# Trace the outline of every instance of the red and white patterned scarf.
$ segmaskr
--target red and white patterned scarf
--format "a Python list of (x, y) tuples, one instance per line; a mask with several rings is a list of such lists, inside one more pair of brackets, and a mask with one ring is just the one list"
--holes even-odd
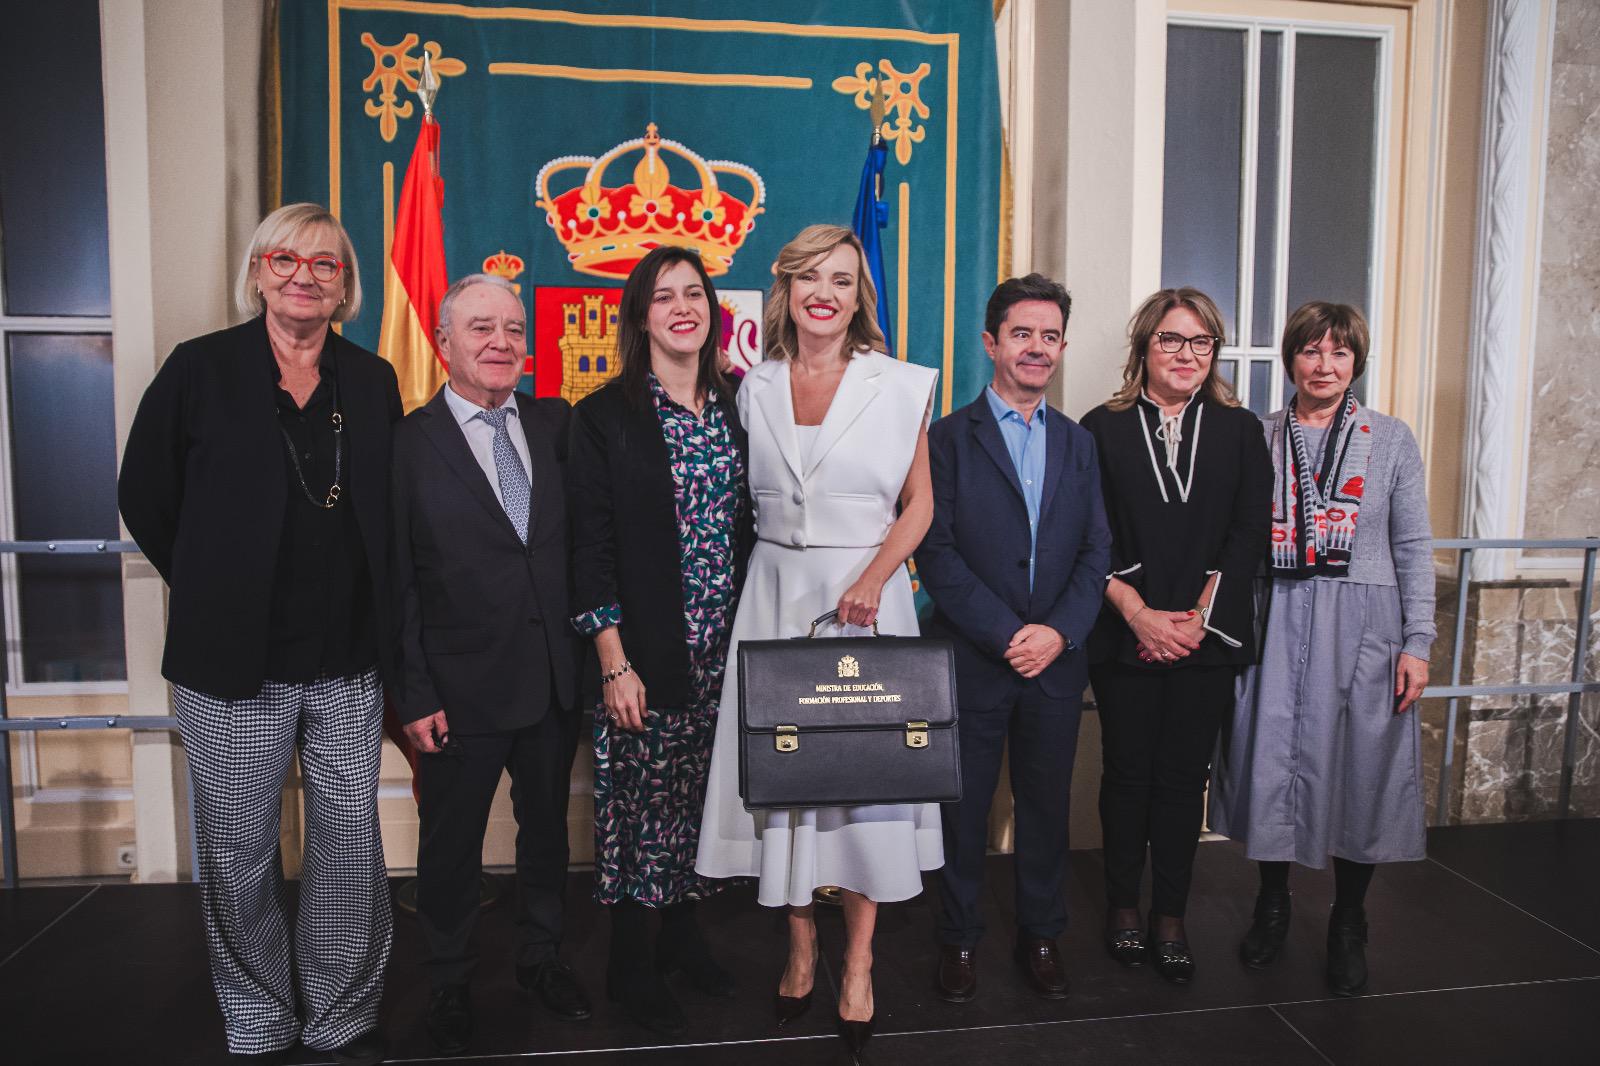
[(1372, 444), (1371, 424), (1349, 389), (1326, 435), (1320, 465), (1313, 464), (1291, 399), (1273, 453), (1275, 479), (1271, 535), (1271, 571), (1283, 577), (1307, 578), (1320, 574), (1348, 574), (1356, 534), (1359, 506), (1363, 497)]

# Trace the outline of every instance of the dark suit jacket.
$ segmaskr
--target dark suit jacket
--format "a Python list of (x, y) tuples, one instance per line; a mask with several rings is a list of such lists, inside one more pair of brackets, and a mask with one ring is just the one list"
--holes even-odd
[[(163, 675), (172, 682), (223, 699), (244, 699), (259, 692), (265, 670), (272, 585), (289, 486), (274, 395), (273, 358), (263, 318), (180, 343), (160, 368), (141, 401), (127, 438), (118, 485), (119, 506), (129, 533), (170, 586)], [(375, 614), (381, 634), (393, 624), (387, 585), (390, 429), (403, 410), (391, 364), (330, 331), (348, 454), (343, 497), (353, 509), (372, 577)]]
[[(574, 536), (574, 615), (619, 603), (622, 613), (621, 634), (625, 651), (646, 688), (646, 698), (651, 707), (684, 707), (689, 697), (689, 651), (685, 623), (675, 491), (668, 450), (654, 405), (631, 406), (619, 379), (580, 400), (574, 411), (568, 480)], [(755, 532), (747, 500), (735, 535), (736, 587), (741, 587)], [(747, 439), (731, 394), (717, 400), (742, 456), (747, 456)]]
[(1069, 645), (1037, 678), (1045, 694), (1056, 698), (1080, 695), (1088, 682), (1084, 646), (1103, 600), (1110, 541), (1101, 495), (1095, 444), (1088, 432), (1052, 408), (1046, 408), (1046, 457), (1032, 591), (1029, 587), (1029, 522), (1021, 484), (987, 400), (981, 393), (976, 401), (935, 422), (928, 433), (935, 511), (928, 534), (915, 554), (918, 576), (936, 606), (928, 634), (947, 636), (954, 642), (959, 700), (963, 708), (988, 709), (1005, 699), (1018, 675), (1002, 658), (1014, 634), (1026, 623), (1041, 623), (1057, 630)]
[(393, 478), (396, 601), (399, 615), (399, 668), (394, 697), (401, 722), (412, 722), (444, 709), (451, 732), (466, 734), (508, 731), (534, 725), (551, 709), (552, 693), (561, 710), (575, 707), (575, 641), (569, 627), (568, 534), (563, 479), (570, 408), (564, 400), (515, 397), (530, 456), (531, 504), (529, 543), (523, 546), (446, 402), (445, 386), (424, 406), (412, 412), (395, 428)]

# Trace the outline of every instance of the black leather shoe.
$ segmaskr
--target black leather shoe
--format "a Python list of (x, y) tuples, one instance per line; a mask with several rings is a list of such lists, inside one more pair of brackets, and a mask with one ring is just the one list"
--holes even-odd
[(1152, 964), (1161, 977), (1173, 983), (1182, 985), (1191, 982), (1196, 967), (1187, 941), (1157, 941), (1153, 927), (1149, 933), (1149, 954)]
[(1143, 930), (1135, 928), (1114, 929), (1108, 928), (1105, 932), (1105, 942), (1109, 956), (1126, 967), (1140, 967), (1146, 962), (1149, 954), (1146, 935)]
[(1331, 912), (1327, 940), (1327, 958), (1326, 979), (1329, 990), (1336, 996), (1347, 997), (1358, 995), (1365, 990), (1368, 979), (1368, 969), (1365, 954), (1368, 930), (1363, 908), (1335, 909)]
[(1289, 892), (1260, 892), (1254, 906), (1253, 922), (1239, 946), (1239, 958), (1248, 967), (1255, 969), (1263, 968), (1276, 961), (1286, 940), (1291, 914), (1291, 898)]
[(463, 984), (436, 988), (430, 993), (426, 1018), (426, 1028), (434, 1049), (443, 1054), (454, 1054), (465, 1051), (470, 1041), (472, 1022), (467, 986)]
[(607, 994), (610, 1001), (620, 1003), (630, 1019), (641, 1027), (665, 1036), (676, 1037), (687, 1029), (687, 1020), (681, 1007), (656, 971), (649, 966), (637, 966), (623, 974), (607, 973)]
[(713, 958), (703, 941), (696, 935), (678, 938), (675, 942), (662, 937), (657, 946), (657, 968), (664, 977), (681, 973), (700, 993), (717, 998), (732, 998), (736, 995), (737, 984), (732, 975)]
[(936, 988), (941, 1000), (952, 1003), (963, 1003), (971, 1001), (975, 997), (977, 985), (974, 950), (957, 945), (941, 944), (936, 975)]
[(546, 1008), (564, 1020), (581, 1021), (592, 1017), (592, 1005), (570, 967), (554, 958), (531, 966), (517, 966), (516, 971), (517, 982), (523, 989), (535, 993)]
[(1025, 937), (1019, 940), (1015, 950), (1015, 959), (1033, 991), (1042, 998), (1056, 1000), (1067, 998), (1069, 992), (1069, 983), (1061, 964), (1058, 947), (1054, 940), (1042, 937)]
[(384, 1061), (388, 1053), (388, 1045), (380, 1030), (375, 1028), (332, 1050), (332, 1054), (337, 1062), (354, 1066), (376, 1066)]
[(780, 1029), (805, 1014), (810, 1008), (813, 996), (811, 990), (802, 996), (792, 997), (779, 994), (774, 995), (775, 1019), (777, 1025)]

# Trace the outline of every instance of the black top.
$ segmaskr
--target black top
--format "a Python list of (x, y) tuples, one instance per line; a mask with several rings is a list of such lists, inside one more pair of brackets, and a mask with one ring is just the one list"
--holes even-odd
[[(333, 416), (338, 409), (338, 369), (332, 346), (325, 344), (319, 362), (320, 381), (303, 408), (297, 407), (291, 395), (280, 386), (275, 391), (278, 421), (287, 439), (282, 450), (289, 488), (278, 552), (269, 618), (266, 678), (279, 682), (307, 682), (322, 676), (338, 677), (364, 671), (377, 662), (377, 639), (367, 559), (349, 501), (342, 494), (349, 487), (347, 443), (336, 439)], [(342, 497), (331, 509), (315, 505), (312, 501), (324, 502), (337, 475)], [(282, 382), (275, 358), (272, 362), (273, 379)]]
[(528, 449), (531, 505), (527, 543), (519, 537), (446, 400), (444, 385), (428, 404), (415, 410), (395, 428), (392, 480), (395, 600), (399, 617), (398, 666), (392, 695), (401, 722), (410, 722), (444, 709), (450, 731), (467, 735), (518, 730), (539, 723), (547, 713), (575, 709), (577, 639), (569, 625), (570, 539), (563, 488), (570, 407), (563, 399), (514, 396), (519, 416), (507, 431), (523, 431)]
[(1159, 408), (1144, 398), (1120, 413), (1103, 405), (1089, 412), (1080, 423), (1095, 436), (1102, 473), (1101, 481), (1112, 538), (1110, 572), (1135, 588), (1150, 608), (1171, 611), (1195, 609), (1211, 571), (1221, 571), (1205, 639), (1199, 649), (1175, 663), (1140, 663), (1136, 654), (1137, 639), (1113, 606), (1104, 604), (1090, 641), (1090, 662), (1115, 661), (1141, 669), (1163, 670), (1195, 665), (1246, 664), (1257, 660), (1253, 585), (1268, 548), (1273, 475), (1260, 420), (1246, 408), (1223, 406), (1197, 396), (1183, 412), (1176, 472), (1168, 468)]
[[(670, 457), (654, 404), (632, 405), (620, 380), (611, 381), (579, 402), (574, 410), (567, 478), (573, 534), (574, 616), (617, 603), (622, 611), (621, 635), (627, 657), (647, 686), (650, 706), (681, 707), (688, 703), (690, 658), (685, 621), (675, 490)], [(742, 506), (734, 541), (736, 588), (741, 588), (753, 541), (752, 506)], [(748, 442), (734, 402), (727, 397), (716, 399), (748, 470)], [(586, 688), (593, 685), (597, 674), (591, 663), (586, 669)]]
[[(255, 696), (267, 674), (270, 620), (291, 482), (275, 397), (274, 361), (263, 318), (257, 319), (179, 344), (162, 365), (140, 403), (126, 442), (118, 485), (119, 506), (130, 535), (170, 587), (163, 675), (175, 683), (225, 700)], [(388, 362), (330, 332), (326, 342), (337, 365), (349, 487), (339, 503), (354, 519), (365, 558), (375, 627), (380, 637), (389, 632), (388, 567), (390, 427), (403, 413), (395, 375)], [(379, 639), (380, 664), (389, 670), (388, 640)]]

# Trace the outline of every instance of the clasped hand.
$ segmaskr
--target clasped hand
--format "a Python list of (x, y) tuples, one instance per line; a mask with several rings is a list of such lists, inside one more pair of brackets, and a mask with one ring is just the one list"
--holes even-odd
[(1013, 636), (1004, 656), (1007, 662), (1022, 678), (1029, 679), (1036, 677), (1054, 661), (1065, 648), (1065, 640), (1056, 630), (1047, 625), (1031, 623), (1024, 626)]
[(1127, 621), (1138, 640), (1137, 652), (1141, 660), (1148, 662), (1165, 661), (1170, 662), (1182, 659), (1201, 646), (1205, 634), (1203, 618), (1195, 610), (1170, 612), (1143, 607)]

